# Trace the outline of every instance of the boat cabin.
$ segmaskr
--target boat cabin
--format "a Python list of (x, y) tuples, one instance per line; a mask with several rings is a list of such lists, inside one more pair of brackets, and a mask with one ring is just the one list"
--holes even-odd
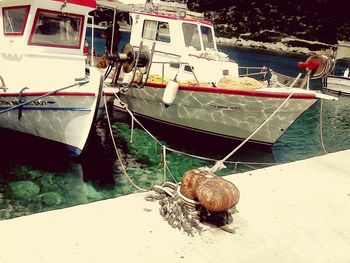
[(85, 62), (86, 58), (83, 54), (88, 13), (96, 8), (96, 0), (0, 0), (0, 74), (6, 86), (8, 92), (21, 90), (25, 87), (32, 91), (47, 90), (62, 87), (73, 84), (76, 78), (81, 78), (85, 77)]
[[(185, 12), (160, 12), (154, 11), (149, 13), (145, 12), (134, 12), (130, 13), (131, 23), (131, 35), (130, 42), (132, 46), (138, 47), (141, 41), (151, 47), (155, 42), (155, 49), (151, 71), (151, 74), (163, 70), (171, 78), (177, 75), (177, 79), (189, 80), (194, 79), (194, 73), (200, 81), (211, 83), (220, 80), (223, 76), (230, 75), (238, 76), (238, 68), (237, 64), (230, 61), (227, 55), (217, 50), (213, 25), (209, 22), (193, 17), (188, 17)], [(180, 66), (176, 63), (167, 64), (168, 68), (159, 62), (174, 62), (185, 63)], [(211, 74), (207, 73), (209, 69)]]
[(131, 13), (132, 31), (130, 42), (133, 45), (137, 45), (142, 37), (145, 43), (155, 41), (159, 49), (171, 54), (181, 56), (188, 48), (192, 51), (204, 51), (213, 49), (217, 49), (214, 37), (214, 31), (210, 22), (191, 19), (184, 19), (175, 15), (163, 15), (155, 13), (154, 14), (140, 13)]

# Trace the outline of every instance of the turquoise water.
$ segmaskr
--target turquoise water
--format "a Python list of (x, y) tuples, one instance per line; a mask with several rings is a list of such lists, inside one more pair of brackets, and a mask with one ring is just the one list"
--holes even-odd
[[(88, 143), (87, 150), (80, 159), (65, 158), (59, 148), (32, 137), (3, 130), (0, 130), (1, 153), (0, 164), (0, 219), (5, 219), (82, 204), (128, 194), (136, 191), (122, 173), (108, 132), (106, 119), (100, 119)], [(338, 102), (324, 101), (322, 107), (322, 115), (320, 116), (320, 102), (314, 105), (300, 117), (270, 150), (253, 147), (246, 147), (240, 150), (230, 159), (233, 163), (219, 173), (222, 175), (245, 171), (278, 163), (283, 163), (324, 154), (320, 139), (321, 135), (320, 118), (322, 117), (322, 133), (327, 152), (333, 152), (350, 148), (350, 119), (349, 98), (339, 98)], [(128, 173), (139, 186), (146, 188), (163, 181), (162, 148), (141, 129), (135, 129), (132, 143), (130, 143), (130, 128), (129, 121), (115, 111), (112, 124), (115, 137)], [(219, 141), (178, 130), (174, 130), (161, 126), (154, 129), (154, 133), (161, 142), (169, 147), (190, 153), (217, 159), (222, 158), (236, 146), (231, 142)], [(297, 74), (296, 62), (304, 58), (283, 56), (279, 54), (263, 53), (249, 50), (220, 47), (242, 66), (249, 66), (253, 63), (282, 69), (285, 74)], [(213, 165), (213, 162), (200, 160), (175, 153), (167, 153), (167, 162), (172, 174), (167, 173), (168, 180), (180, 180), (183, 173), (194, 168)], [(249, 163), (234, 165), (236, 161)]]

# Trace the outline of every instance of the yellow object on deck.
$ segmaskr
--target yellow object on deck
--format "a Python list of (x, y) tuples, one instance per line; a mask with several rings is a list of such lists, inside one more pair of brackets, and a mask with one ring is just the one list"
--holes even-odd
[(253, 78), (248, 77), (244, 77), (240, 78), (231, 76), (225, 76), (217, 83), (217, 87), (235, 89), (247, 89), (249, 90), (261, 88), (263, 87), (263, 84), (257, 80)]

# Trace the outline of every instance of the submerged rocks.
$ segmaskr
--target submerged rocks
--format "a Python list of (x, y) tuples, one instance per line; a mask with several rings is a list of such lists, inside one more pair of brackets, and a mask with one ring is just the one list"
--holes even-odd
[(0, 206), (5, 202), (5, 198), (4, 200), (3, 195), (0, 191)]
[(59, 194), (54, 192), (49, 192), (51, 193), (46, 193), (41, 196), (41, 201), (45, 206), (49, 206), (50, 207), (55, 206), (61, 203), (62, 202), (62, 198)]
[(28, 199), (32, 199), (36, 197), (39, 193), (40, 192), (40, 188), (38, 185), (31, 181), (18, 181), (16, 182), (11, 182), (9, 186), (10, 186), (10, 191), (12, 198), (17, 199), (22, 199), (20, 200)]

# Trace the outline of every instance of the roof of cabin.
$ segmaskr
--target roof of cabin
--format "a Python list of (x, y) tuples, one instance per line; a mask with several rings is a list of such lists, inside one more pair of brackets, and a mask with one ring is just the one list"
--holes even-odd
[[(183, 13), (185, 17), (197, 20), (204, 21), (204, 14), (202, 13), (190, 11), (187, 7), (187, 4), (175, 2), (162, 1), (158, 0), (96, 0), (97, 6), (107, 8), (114, 9), (119, 11), (130, 12), (152, 12), (162, 14), (170, 17), (174, 16), (179, 16), (180, 13)], [(147, 2), (151, 3), (147, 6)]]
[(212, 23), (213, 22), (200, 19), (190, 17), (186, 16), (187, 17), (180, 17), (176, 15), (178, 14), (164, 13), (148, 13), (136, 12), (132, 12), (132, 13), (141, 15), (145, 16), (149, 16), (157, 18), (162, 18), (174, 20), (189, 22), (193, 22), (202, 24), (212, 26)]

